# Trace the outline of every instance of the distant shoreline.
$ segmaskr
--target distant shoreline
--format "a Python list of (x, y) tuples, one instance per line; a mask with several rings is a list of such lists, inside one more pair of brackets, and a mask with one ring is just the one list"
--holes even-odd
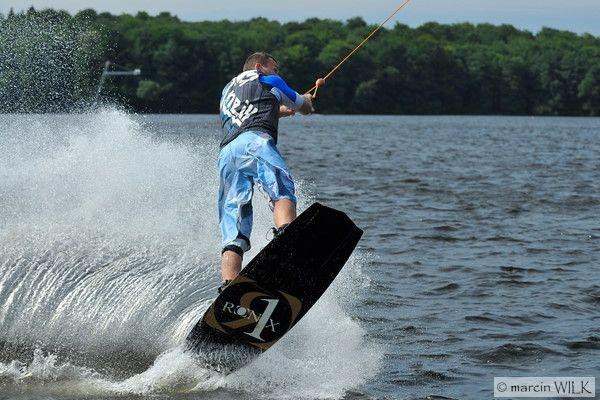
[[(281, 65), (281, 74), (295, 90), (304, 92), (352, 49), (374, 27), (358, 17), (343, 21), (319, 19), (282, 23), (261, 18), (238, 22), (222, 21), (185, 22), (167, 12), (152, 16), (147, 13), (113, 15), (88, 9), (72, 15), (64, 11), (30, 9), (0, 17), (0, 44), (8, 54), (0, 66), (8, 72), (0, 84), (0, 112), (57, 112), (76, 109), (95, 97), (105, 60), (123, 70), (141, 69), (141, 75), (134, 77), (110, 77), (100, 91), (99, 101), (116, 102), (137, 113), (215, 113), (223, 86), (239, 72), (246, 55), (254, 50), (266, 50), (275, 55)], [(600, 37), (545, 28), (536, 34), (507, 25), (458, 23), (450, 25), (427, 23), (415, 28), (400, 23), (384, 29), (332, 76), (319, 94), (318, 107), (324, 114), (411, 115), (480, 115), (591, 116), (600, 115)]]

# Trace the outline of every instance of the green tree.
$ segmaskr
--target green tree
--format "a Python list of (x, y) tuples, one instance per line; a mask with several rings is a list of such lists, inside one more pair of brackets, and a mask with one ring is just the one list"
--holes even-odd
[[(74, 109), (94, 92), (104, 61), (109, 60), (126, 68), (142, 68), (143, 80), (120, 78), (108, 80), (104, 92), (108, 97), (127, 104), (131, 109), (153, 112), (216, 112), (222, 87), (240, 71), (247, 55), (258, 50), (269, 51), (279, 59), (283, 77), (297, 90), (304, 91), (337, 64), (374, 28), (358, 17), (342, 21), (312, 18), (302, 22), (281, 23), (262, 18), (236, 22), (224, 21), (186, 22), (167, 12), (152, 16), (145, 12), (118, 15), (86, 9), (72, 16), (63, 11), (30, 9), (0, 17), (0, 110), (5, 111), (55, 111)], [(416, 28), (397, 23), (390, 29), (384, 27), (327, 80), (327, 85), (319, 91), (317, 110), (326, 113), (495, 114), (598, 115), (598, 70), (600, 63), (600, 38), (589, 34), (579, 35), (546, 27), (536, 34), (507, 25), (458, 23), (450, 25), (431, 22)]]
[(596, 116), (600, 115), (600, 62), (597, 64), (592, 66), (588, 71), (578, 87), (578, 95), (583, 103), (583, 109), (591, 115)]

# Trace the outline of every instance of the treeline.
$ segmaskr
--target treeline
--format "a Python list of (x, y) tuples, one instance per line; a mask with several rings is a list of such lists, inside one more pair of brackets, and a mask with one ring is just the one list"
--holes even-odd
[[(377, 34), (334, 75), (320, 92), (317, 107), (323, 113), (409, 114), (501, 114), (524, 115), (600, 115), (600, 37), (545, 28), (536, 34), (506, 25), (474, 24), (466, 23), (447, 25), (428, 23), (415, 29), (399, 23)], [(108, 80), (101, 96), (119, 99), (136, 111), (155, 112), (216, 113), (222, 87), (240, 71), (246, 56), (253, 51), (266, 50), (279, 60), (281, 74), (294, 89), (304, 92), (354, 48), (374, 27), (357, 17), (344, 22), (314, 18), (301, 22), (280, 23), (261, 18), (241, 22), (219, 21), (185, 22), (166, 12), (153, 17), (142, 11), (136, 15), (100, 13), (87, 9), (72, 16), (60, 10), (30, 11), (0, 17), (0, 23), (7, 32), (12, 20), (37, 18), (57, 24), (85, 25), (86, 52), (93, 48), (96, 54), (80, 57), (78, 76), (88, 76), (88, 94), (92, 97), (105, 59), (130, 69), (141, 68), (143, 74), (138, 78), (113, 78)], [(9, 84), (0, 75), (0, 86)], [(78, 80), (78, 96), (83, 92)], [(69, 104), (78, 102), (71, 97)]]

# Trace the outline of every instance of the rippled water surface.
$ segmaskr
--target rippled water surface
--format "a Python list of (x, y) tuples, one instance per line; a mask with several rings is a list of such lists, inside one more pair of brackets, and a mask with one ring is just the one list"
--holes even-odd
[[(218, 283), (219, 238), (216, 223), (216, 165), (219, 131), (217, 116), (133, 116), (110, 110), (89, 115), (0, 116), (0, 393), (24, 399), (131, 398), (149, 395), (163, 399), (298, 398), (480, 399), (493, 397), (493, 376), (595, 376), (600, 379), (600, 119), (559, 118), (314, 116), (281, 120), (279, 147), (298, 183), (301, 209), (315, 200), (347, 212), (365, 232), (359, 247), (336, 282), (306, 318), (281, 342), (251, 365), (227, 377), (200, 369), (178, 345), (213, 297)], [(257, 196), (253, 255), (267, 243), (271, 216), (264, 200)]]

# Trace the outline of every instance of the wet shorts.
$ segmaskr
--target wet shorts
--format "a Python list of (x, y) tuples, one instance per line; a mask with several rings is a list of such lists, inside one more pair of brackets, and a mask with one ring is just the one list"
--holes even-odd
[(288, 199), (296, 203), (295, 188), (292, 178), (282, 157), (269, 135), (260, 132), (248, 131), (243, 133), (220, 150), (218, 161), (220, 180), (218, 208), (219, 206), (219, 222), (223, 249), (230, 246), (235, 246), (245, 252), (250, 249), (250, 238), (253, 217), (252, 202), (254, 183), (258, 184), (261, 190), (268, 196), (271, 206), (277, 200)]

